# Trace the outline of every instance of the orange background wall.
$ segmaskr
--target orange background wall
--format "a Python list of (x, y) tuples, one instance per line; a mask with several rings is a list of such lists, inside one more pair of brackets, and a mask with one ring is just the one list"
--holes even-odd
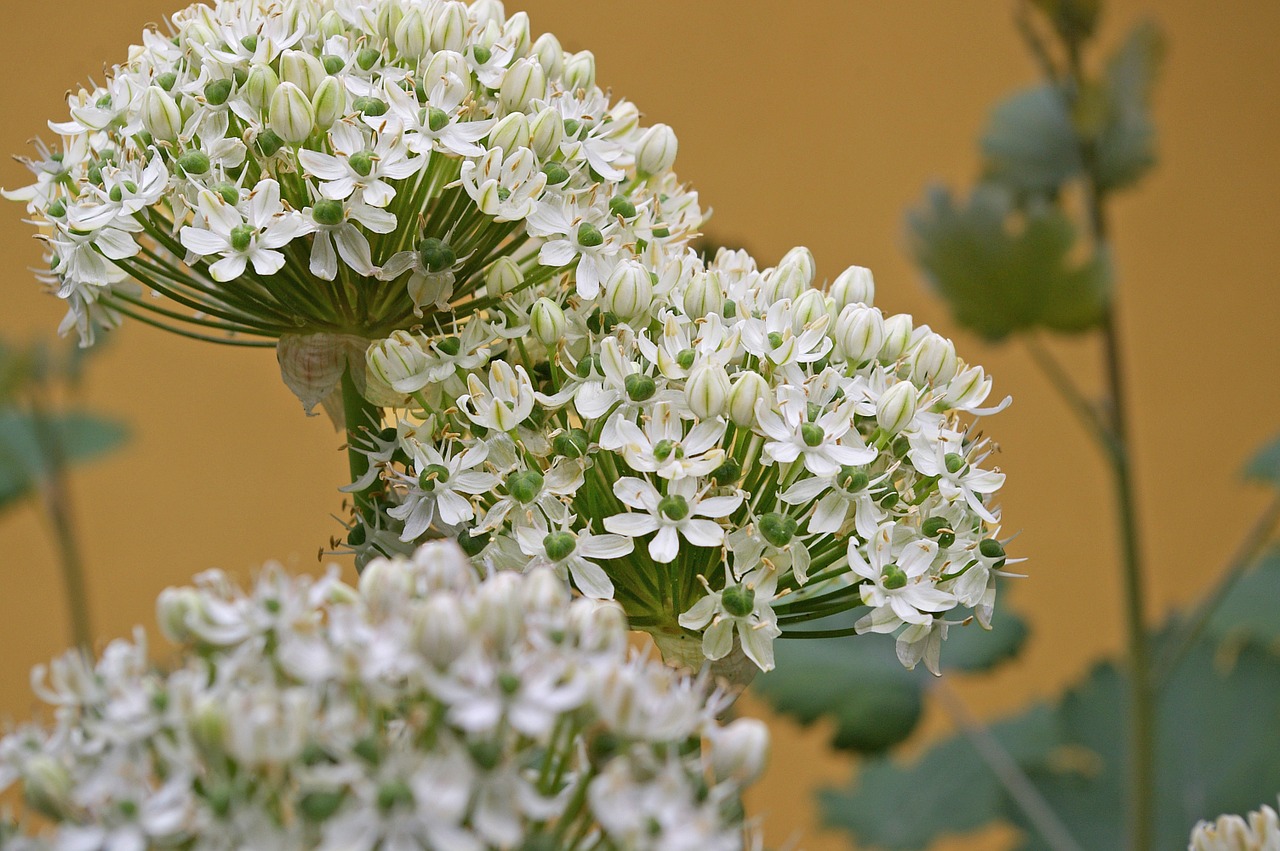
[[(979, 714), (995, 716), (1077, 680), (1092, 659), (1121, 647), (1121, 612), (1108, 481), (1080, 430), (1017, 347), (990, 348), (954, 328), (943, 305), (926, 291), (904, 252), (902, 214), (932, 179), (967, 183), (976, 169), (975, 142), (990, 103), (1035, 74), (1011, 27), (1012, 2), (688, 2), (598, 3), (526, 0), (536, 31), (552, 30), (569, 49), (593, 49), (601, 81), (680, 134), (679, 171), (716, 211), (708, 231), (773, 263), (792, 244), (808, 244), (828, 278), (855, 262), (875, 269), (879, 304), (954, 335), (965, 358), (984, 364), (1016, 404), (987, 425), (1003, 447), (1005, 527), (1024, 530), (1015, 547), (1032, 575), (1007, 598), (1034, 621), (1034, 638), (1021, 660), (988, 680), (960, 680), (957, 687)], [(1140, 15), (1156, 14), (1170, 38), (1168, 65), (1156, 95), (1162, 162), (1158, 171), (1114, 208), (1121, 323), (1128, 347), (1142, 522), (1148, 541), (1153, 618), (1206, 589), (1264, 498), (1235, 475), (1248, 451), (1280, 428), (1280, 242), (1280, 171), (1276, 140), (1280, 133), (1280, 3), (1126, 0), (1110, 4), (1102, 39), (1113, 44)], [(203, 346), (134, 324), (121, 331), (91, 366), (86, 400), (96, 408), (129, 420), (135, 435), (127, 450), (76, 473), (73, 487), (99, 637), (118, 636), (151, 619), (155, 593), (211, 565), (243, 573), (270, 557), (307, 569), (334, 530), (346, 463), (327, 420), (306, 418), (280, 381), (270, 352)], [(0, 152), (27, 153), (26, 141), (65, 115), (64, 91), (123, 58), (144, 25), (177, 7), (166, 0), (6, 2)], [(1, 515), (0, 718), (26, 718), (34, 708), (26, 672), (68, 643), (55, 557), (46, 525), (34, 507)], [(853, 763), (825, 755), (823, 729), (801, 732), (779, 721), (772, 768), (751, 806), (766, 819), (771, 846), (798, 834), (809, 851), (849, 848), (843, 837), (816, 828), (809, 790), (848, 779)], [(5, 259), (0, 333), (9, 339), (51, 335), (63, 311), (25, 271), (40, 259), (19, 205), (0, 205), (0, 255)], [(1100, 371), (1093, 343), (1078, 339), (1058, 346), (1090, 386)], [(18, 164), (3, 162), (0, 185), (19, 186), (27, 174)], [(998, 848), (1008, 836), (997, 830), (963, 847)], [(930, 709), (924, 737), (945, 731), (946, 720)]]

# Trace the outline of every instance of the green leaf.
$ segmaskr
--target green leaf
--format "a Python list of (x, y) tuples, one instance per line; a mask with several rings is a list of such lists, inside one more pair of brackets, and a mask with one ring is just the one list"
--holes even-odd
[[(0, 412), (0, 508), (26, 496), (47, 473), (49, 465), (33, 417), (29, 414), (10, 409)], [(84, 461), (117, 448), (127, 437), (127, 429), (118, 422), (81, 412), (74, 412), (51, 418), (52, 429), (68, 462)]]
[(1098, 181), (1103, 190), (1112, 190), (1133, 183), (1156, 163), (1155, 143), (1156, 133), (1150, 114), (1151, 93), (1164, 52), (1164, 39), (1158, 27), (1150, 20), (1137, 25), (1108, 63), (1104, 80), (1107, 109), (1106, 120), (1096, 141)]
[[(954, 737), (934, 747), (915, 763), (905, 767), (884, 759), (861, 765), (853, 788), (847, 791), (825, 790), (820, 797), (826, 823), (857, 836), (859, 848), (864, 844), (900, 851), (926, 848), (938, 834), (974, 831), (1000, 818), (1004, 810), (1004, 791), (965, 738)], [(1023, 763), (1043, 761), (1058, 740), (1056, 717), (1049, 706), (1037, 705), (1018, 717), (991, 726), (991, 732), (1017, 761)]]
[(1082, 170), (1079, 140), (1062, 92), (1050, 83), (1015, 93), (994, 108), (980, 144), (985, 159), (984, 174), (987, 179), (1003, 184), (1017, 193), (1055, 194), (1062, 184), (1078, 176)]
[(923, 705), (919, 673), (906, 670), (897, 660), (892, 636), (869, 634), (846, 639), (784, 640), (775, 643), (776, 669), (756, 679), (753, 688), (782, 712), (793, 716), (806, 726), (821, 717), (830, 717), (836, 724), (833, 746), (862, 753), (879, 753), (908, 737), (918, 723)]
[(1078, 236), (1071, 222), (1060, 210), (1045, 206), (1015, 213), (1013, 196), (1006, 188), (993, 184), (977, 186), (966, 204), (957, 204), (945, 188), (932, 188), (924, 205), (907, 216), (912, 252), (930, 282), (948, 302), (956, 321), (990, 340), (998, 340), (1014, 332), (1039, 327), (1062, 331), (1080, 331), (1095, 327), (1103, 314), (1109, 293), (1109, 265), (1105, 257), (1097, 257), (1078, 266), (1070, 258)]
[(1273, 485), (1280, 486), (1280, 436), (1277, 436), (1255, 454), (1246, 467), (1244, 473), (1246, 478), (1265, 482)]
[(992, 630), (985, 630), (975, 621), (962, 627), (952, 627), (942, 648), (941, 659), (942, 664), (946, 669), (969, 672), (977, 672), (989, 670), (1017, 656), (1031, 631), (1024, 619), (1006, 607), (998, 607), (992, 618)]
[(1280, 550), (1273, 550), (1264, 556), (1251, 571), (1240, 578), (1218, 605), (1206, 626), (1206, 632), (1210, 635), (1233, 644), (1252, 642), (1265, 647), (1280, 645), (1280, 619), (1276, 612), (1276, 605), (1280, 598)]

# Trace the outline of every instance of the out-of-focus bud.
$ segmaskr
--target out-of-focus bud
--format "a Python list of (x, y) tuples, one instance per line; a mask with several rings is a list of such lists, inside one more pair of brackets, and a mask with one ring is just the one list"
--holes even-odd
[(911, 360), (911, 380), (919, 386), (947, 383), (955, 375), (958, 367), (958, 361), (954, 345), (950, 340), (931, 332), (919, 341)]
[(157, 621), (163, 634), (171, 641), (177, 644), (187, 643), (193, 639), (193, 635), (188, 626), (191, 614), (198, 614), (201, 608), (201, 596), (195, 589), (187, 587), (170, 587), (163, 590), (157, 599), (156, 608)]
[(564, 52), (558, 39), (552, 33), (544, 33), (532, 44), (532, 52), (544, 69), (549, 79), (553, 79), (561, 77), (564, 68), (565, 60)]
[(510, 572), (498, 572), (478, 587), (473, 611), (472, 622), (491, 638), (499, 648), (506, 646), (521, 634), (524, 617), (522, 606), (522, 575)]
[(430, 541), (417, 549), (412, 556), (412, 566), (427, 594), (440, 590), (461, 592), (474, 588), (476, 583), (476, 575), (468, 557), (458, 544), (450, 540)]
[(402, 566), (386, 558), (375, 558), (366, 565), (359, 578), (359, 589), (362, 597), (370, 607), (376, 611), (386, 610), (399, 604), (412, 593), (412, 584), (410, 575)]
[(319, 58), (309, 53), (296, 50), (285, 50), (281, 56), (281, 80), (295, 85), (303, 91), (308, 98), (313, 97), (320, 83), (328, 76)]
[(529, 146), (531, 138), (530, 128), (527, 116), (522, 113), (516, 112), (507, 116), (494, 127), (489, 136), (489, 148), (500, 148), (505, 152), (513, 152), (519, 148)]
[(499, 93), (500, 104), (507, 112), (523, 112), (532, 100), (545, 98), (547, 82), (545, 72), (540, 63), (535, 59), (526, 58), (518, 60), (509, 68), (504, 76)]
[(674, 163), (678, 150), (678, 140), (672, 128), (664, 124), (657, 124), (647, 129), (638, 142), (636, 152), (636, 166), (641, 175), (655, 175), (669, 170)]
[(653, 282), (649, 271), (641, 264), (635, 261), (622, 261), (615, 268), (605, 283), (604, 306), (623, 320), (634, 320), (647, 314), (653, 302)]
[(731, 388), (727, 402), (728, 416), (737, 425), (748, 428), (756, 425), (756, 415), (755, 411), (757, 402), (769, 398), (769, 386), (763, 376), (753, 371), (744, 371), (737, 374)]
[(317, 88), (314, 99), (315, 119), (316, 127), (321, 130), (327, 130), (346, 114), (347, 102), (347, 93), (345, 85), (336, 77), (326, 77)]
[(838, 308), (842, 309), (846, 306), (853, 304), (860, 304), (868, 306), (873, 305), (875, 288), (873, 276), (870, 269), (858, 266), (850, 266), (835, 279), (830, 288), (830, 294)]
[(553, 107), (546, 107), (536, 115), (530, 125), (530, 146), (540, 159), (548, 159), (557, 151), (564, 137), (563, 119), (559, 111)]
[(332, 10), (322, 16), (319, 23), (320, 31), (325, 40), (344, 33), (345, 31), (345, 25), (340, 15), (336, 11)]
[(461, 52), (466, 45), (466, 36), (469, 22), (466, 5), (461, 2), (447, 2), (440, 10), (432, 23), (430, 43), (431, 49), (435, 51), (448, 50)]
[(824, 317), (830, 316), (825, 295), (821, 291), (814, 289), (808, 289), (801, 293), (794, 303), (793, 308), (793, 323), (798, 328), (804, 328)]
[(915, 416), (919, 391), (912, 383), (904, 381), (898, 383), (882, 394), (876, 405), (876, 416), (879, 426), (890, 435), (895, 435), (909, 424)]
[(725, 410), (731, 390), (730, 382), (724, 367), (717, 363), (709, 362), (695, 368), (688, 378), (685, 389), (687, 401), (692, 412), (701, 419), (705, 420), (719, 415)]
[(489, 268), (486, 274), (486, 288), (490, 296), (504, 295), (513, 291), (523, 283), (524, 276), (517, 263), (508, 256), (503, 256), (493, 263)]
[(374, 29), (378, 37), (377, 42), (389, 42), (393, 41), (395, 33), (404, 15), (404, 4), (395, 3), (382, 4), (376, 16)]
[(218, 752), (224, 748), (228, 723), (226, 713), (217, 700), (206, 696), (196, 702), (185, 715), (188, 729), (197, 745), (209, 751)]
[(467, 625), (457, 598), (451, 594), (445, 592), (431, 595), (413, 610), (411, 629), (415, 646), (422, 655), (439, 669), (447, 667), (460, 657), (470, 643)]
[(708, 272), (697, 272), (691, 280), (683, 295), (683, 308), (686, 315), (695, 319), (714, 314), (720, 316), (724, 307), (725, 297), (718, 272), (706, 271)]
[(72, 804), (71, 798), (72, 778), (66, 768), (54, 758), (45, 754), (39, 754), (26, 760), (23, 769), (24, 790), (27, 803), (38, 812), (54, 820), (62, 820), (71, 812)]
[(312, 134), (315, 124), (315, 112), (308, 98), (299, 87), (291, 83), (283, 82), (277, 88), (271, 99), (268, 122), (271, 129), (285, 142), (295, 145), (303, 143)]
[(565, 89), (570, 92), (580, 89), (589, 90), (594, 86), (596, 77), (596, 62), (593, 53), (587, 49), (565, 57), (563, 69), (563, 80)]
[(422, 9), (418, 7), (410, 7), (398, 25), (395, 32), (394, 43), (401, 55), (417, 59), (423, 58), (430, 48), (431, 34), (430, 28)]
[(802, 292), (809, 288), (811, 280), (803, 263), (797, 262), (789, 262), (781, 264), (769, 273), (765, 280), (763, 294), (770, 304), (789, 299), (793, 300), (799, 297)]
[(545, 346), (551, 347), (564, 338), (567, 327), (567, 321), (563, 311), (560, 306), (548, 298), (538, 298), (531, 311), (530, 317), (531, 327), (534, 337)]
[(257, 110), (266, 110), (280, 82), (279, 78), (270, 66), (260, 63), (252, 68), (247, 79), (245, 87), (245, 95), (248, 102)]
[(841, 311), (835, 326), (835, 336), (849, 361), (855, 364), (861, 364), (878, 357), (885, 341), (885, 323), (879, 310), (859, 304), (850, 304)]
[(770, 741), (768, 727), (758, 719), (741, 717), (714, 731), (711, 738), (712, 764), (714, 774), (718, 781), (735, 781), (742, 784), (753, 783), (762, 773), (768, 758)]
[(430, 358), (418, 337), (404, 330), (397, 330), (387, 338), (370, 345), (366, 353), (366, 363), (371, 373), (398, 393), (409, 394), (422, 389), (428, 382), (428, 370)]
[(909, 314), (896, 314), (886, 319), (884, 325), (885, 336), (879, 355), (880, 360), (887, 363), (894, 362), (904, 355), (910, 344), (913, 332), (913, 320)]
[(505, 9), (503, 3), (499, 0), (473, 0), (469, 9), (470, 18), (483, 28), (491, 23), (500, 27), (505, 19)]
[(183, 124), (181, 112), (175, 100), (159, 86), (149, 86), (142, 98), (141, 107), (142, 120), (146, 129), (156, 140), (172, 142), (177, 140)]

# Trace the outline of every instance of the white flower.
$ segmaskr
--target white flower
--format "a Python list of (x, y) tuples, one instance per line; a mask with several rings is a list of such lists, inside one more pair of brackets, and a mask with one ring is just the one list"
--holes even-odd
[(608, 531), (634, 538), (657, 532), (649, 544), (649, 555), (658, 563), (669, 563), (675, 560), (679, 552), (679, 538), (683, 537), (691, 545), (701, 547), (717, 547), (724, 543), (724, 530), (716, 520), (728, 516), (742, 504), (742, 495), (707, 497), (697, 491), (697, 479), (687, 478), (670, 481), (665, 497), (648, 480), (624, 476), (613, 484), (613, 492), (623, 504), (638, 511), (604, 518), (604, 526)]
[(514, 532), (522, 551), (531, 558), (528, 568), (548, 567), (572, 579), (575, 586), (586, 596), (595, 599), (610, 599), (614, 590), (613, 582), (596, 561), (621, 558), (633, 551), (633, 542), (623, 535), (613, 534), (598, 535), (587, 532), (574, 533), (565, 529), (550, 529), (536, 521), (533, 525), (519, 527)]
[(851, 540), (848, 549), (849, 568), (859, 577), (867, 581), (861, 589), (862, 601), (873, 610), (854, 624), (859, 632), (891, 632), (904, 624), (927, 626), (933, 624), (933, 614), (951, 609), (956, 603), (954, 596), (936, 587), (936, 577), (929, 572), (938, 549), (935, 541), (913, 539), (904, 544), (899, 539), (899, 530), (895, 523), (889, 522), (880, 527), (868, 545), (870, 559), (863, 558), (858, 541)]
[(478, 161), (468, 160), (462, 164), (460, 173), (462, 184), (479, 209), (499, 222), (519, 221), (528, 217), (534, 210), (546, 183), (546, 175), (539, 170), (536, 155), (527, 148), (521, 148), (506, 156), (501, 148), (494, 148), (487, 151)]
[(785, 387), (779, 403), (780, 413), (775, 413), (761, 400), (757, 402), (756, 417), (760, 428), (769, 439), (765, 446), (765, 454), (775, 462), (790, 463), (802, 457), (805, 467), (816, 476), (833, 476), (845, 465), (864, 465), (875, 459), (877, 452), (873, 447), (866, 446), (853, 428), (851, 411), (846, 406), (839, 406), (822, 415), (814, 422), (807, 421), (807, 399)]
[(1195, 826), (1187, 851), (1280, 851), (1280, 819), (1276, 810), (1264, 804), (1257, 811), (1249, 812), (1247, 821), (1239, 815), (1222, 815), (1214, 822), (1201, 821)]
[(654, 405), (642, 428), (627, 419), (620, 419), (612, 431), (611, 440), (601, 442), (603, 448), (620, 452), (632, 469), (638, 472), (652, 472), (667, 480), (708, 475), (723, 463), (725, 452), (719, 446), (726, 429), (724, 421), (717, 418), (704, 421), (692, 427), (687, 435), (682, 421), (671, 403), (661, 402)]
[(344, 201), (324, 200), (312, 207), (303, 210), (303, 215), (315, 222), (315, 232), (310, 261), (310, 271), (323, 280), (335, 280), (338, 270), (337, 260), (339, 256), (347, 266), (361, 276), (373, 277), (378, 271), (373, 262), (368, 238), (356, 227), (356, 222), (375, 233), (384, 234), (394, 231), (397, 223), (393, 214), (354, 199)]
[(493, 474), (475, 469), (483, 463), (489, 451), (485, 443), (479, 442), (456, 454), (443, 454), (431, 445), (411, 440), (416, 476), (403, 479), (409, 490), (402, 504), (388, 511), (389, 515), (406, 523), (400, 540), (407, 541), (417, 540), (436, 520), (446, 529), (475, 518), (474, 508), (465, 495), (483, 494), (499, 482)]
[(522, 366), (511, 367), (504, 360), (491, 363), (488, 388), (473, 374), (468, 377), (469, 393), (458, 398), (458, 405), (473, 423), (502, 432), (512, 431), (532, 413), (534, 405), (534, 392), (527, 373)]
[(223, 258), (211, 264), (209, 272), (214, 281), (225, 282), (240, 277), (250, 262), (258, 275), (273, 275), (285, 265), (285, 256), (280, 250), (295, 238), (311, 231), (314, 227), (295, 212), (287, 212), (282, 204), (279, 185), (274, 179), (265, 179), (258, 184), (250, 196), (245, 213), (208, 190), (201, 190), (197, 208), (208, 227), (186, 226), (180, 233), (181, 243), (194, 255), (204, 257), (219, 255)]
[(708, 659), (723, 659), (732, 649), (735, 629), (743, 651), (763, 672), (774, 669), (773, 640), (781, 634), (773, 607), (778, 577), (777, 571), (763, 568), (744, 575), (738, 585), (729, 585), (719, 591), (713, 591), (707, 586), (708, 593), (678, 618), (680, 625), (688, 629), (703, 630), (703, 648)]
[(334, 155), (303, 149), (298, 154), (299, 161), (309, 174), (321, 179), (320, 194), (330, 200), (345, 200), (358, 191), (364, 203), (374, 207), (385, 208), (395, 199), (396, 190), (387, 180), (404, 179), (418, 171), (418, 163), (409, 155), (398, 126), (390, 126), (383, 132), (374, 134), (372, 146), (360, 127), (349, 121), (340, 121), (330, 129), (329, 136)]

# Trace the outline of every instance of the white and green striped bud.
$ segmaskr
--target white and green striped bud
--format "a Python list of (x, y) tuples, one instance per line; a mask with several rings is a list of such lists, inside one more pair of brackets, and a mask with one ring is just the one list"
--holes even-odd
[(394, 38), (394, 44), (402, 56), (418, 60), (423, 59), (430, 49), (431, 35), (431, 29), (421, 8), (411, 6), (397, 26)]
[(896, 435), (911, 423), (916, 413), (919, 392), (915, 385), (909, 382), (904, 381), (898, 383), (882, 394), (876, 405), (876, 419), (880, 428), (890, 435)]
[(280, 60), (280, 76), (283, 81), (291, 83), (303, 91), (308, 98), (313, 97), (321, 83), (328, 76), (320, 59), (310, 53), (297, 50), (287, 50), (282, 53)]
[(437, 592), (428, 596), (413, 610), (411, 628), (414, 644), (424, 657), (438, 668), (443, 669), (460, 657), (470, 642), (470, 633), (458, 600), (454, 595), (446, 592)]
[(873, 304), (875, 291), (873, 275), (870, 269), (858, 266), (850, 266), (835, 279), (830, 288), (830, 294), (838, 307), (842, 309), (848, 305), (857, 304), (868, 306)]
[(801, 293), (793, 305), (793, 323), (799, 328), (803, 328), (824, 318), (829, 318), (830, 315), (826, 297), (820, 290), (808, 289)]
[(884, 325), (885, 337), (878, 357), (882, 362), (891, 363), (902, 357), (910, 345), (914, 330), (912, 317), (908, 314), (896, 314), (886, 319)]
[(549, 79), (561, 78), (564, 69), (565, 57), (563, 49), (557, 38), (552, 33), (543, 33), (532, 45), (532, 54), (542, 66)]
[(491, 265), (486, 273), (486, 287), (488, 295), (493, 296), (505, 295), (517, 289), (524, 281), (524, 275), (516, 262), (510, 256), (502, 256)]
[(696, 367), (687, 380), (685, 389), (687, 401), (691, 411), (702, 420), (718, 416), (724, 412), (732, 389), (727, 372), (719, 363), (709, 362)]
[(525, 114), (517, 112), (509, 115), (500, 121), (490, 132), (488, 148), (500, 148), (505, 152), (513, 152), (519, 148), (529, 146), (531, 138), (529, 121)]
[(565, 57), (563, 69), (563, 83), (566, 91), (573, 92), (580, 89), (589, 90), (594, 87), (596, 78), (596, 61), (593, 53), (587, 49)]
[(249, 104), (259, 111), (265, 111), (268, 107), (274, 94), (280, 83), (279, 77), (270, 66), (263, 64), (258, 64), (251, 69), (245, 85), (245, 97)]
[(181, 110), (174, 99), (160, 87), (155, 85), (148, 87), (141, 101), (141, 114), (143, 125), (153, 138), (159, 141), (173, 142), (177, 140), (183, 125)]
[(797, 264), (803, 272), (806, 282), (806, 287), (812, 286), (816, 276), (816, 262), (810, 249), (804, 246), (796, 246), (785, 253), (777, 265), (782, 266), (790, 264)]
[(698, 319), (710, 315), (721, 315), (724, 308), (725, 296), (718, 271), (698, 271), (691, 279), (682, 296), (682, 306), (686, 315), (694, 319)]
[(330, 10), (321, 17), (319, 24), (320, 32), (326, 41), (330, 38), (343, 34), (346, 30), (345, 25), (340, 15), (335, 10)]
[(392, 41), (396, 30), (404, 15), (404, 4), (396, 3), (384, 3), (381, 7), (376, 16), (374, 24), (374, 30), (378, 36), (377, 41), (381, 43)]
[(647, 268), (638, 262), (628, 260), (619, 263), (605, 282), (603, 303), (605, 308), (624, 320), (630, 321), (646, 316), (653, 302), (653, 284), (651, 274)]
[(72, 778), (66, 767), (55, 758), (42, 752), (25, 760), (22, 766), (22, 776), (26, 801), (36, 811), (56, 821), (60, 821), (68, 816), (72, 810)]
[(315, 124), (318, 130), (327, 130), (346, 114), (348, 97), (346, 87), (339, 78), (330, 76), (325, 78), (317, 88), (314, 97)]
[(523, 112), (534, 99), (543, 99), (546, 95), (547, 78), (544, 69), (536, 59), (526, 58), (517, 60), (506, 72), (499, 91), (499, 99), (503, 109), (509, 112)]
[(510, 16), (504, 23), (500, 22), (502, 27), (502, 40), (510, 46), (515, 57), (522, 58), (529, 56), (532, 41), (530, 21), (527, 13), (520, 11)]
[(879, 310), (859, 304), (849, 304), (841, 311), (835, 324), (835, 337), (849, 361), (855, 364), (865, 363), (878, 357), (885, 341), (885, 325), (883, 317)]
[(792, 260), (780, 264), (767, 275), (763, 289), (763, 294), (768, 303), (774, 303), (785, 300), (793, 300), (810, 287), (811, 281), (809, 270), (803, 262), (798, 260)]
[(536, 115), (530, 124), (530, 147), (541, 161), (547, 159), (555, 154), (564, 138), (564, 128), (563, 119), (559, 111), (553, 107), (547, 107)]
[(310, 137), (315, 127), (315, 112), (307, 96), (297, 85), (287, 82), (282, 82), (271, 97), (268, 119), (269, 127), (285, 142), (294, 145), (300, 145)]
[(674, 130), (666, 124), (656, 124), (645, 131), (637, 144), (636, 153), (636, 166), (641, 175), (647, 176), (659, 174), (668, 171), (674, 163), (678, 150), (678, 141)]
[(951, 380), (957, 372), (958, 360), (953, 342), (931, 331), (919, 341), (911, 359), (911, 379), (916, 385), (943, 384)]
[(430, 357), (418, 337), (404, 330), (398, 330), (385, 339), (371, 344), (366, 353), (366, 364), (371, 374), (397, 392), (406, 394), (416, 392), (426, 386)]
[(564, 338), (567, 327), (567, 321), (564, 313), (560, 306), (550, 299), (544, 297), (538, 299), (531, 310), (530, 319), (530, 327), (535, 338), (545, 346), (551, 347)]
[(441, 51), (434, 54), (428, 63), (423, 73), (423, 79), (430, 82), (424, 84), (430, 90), (437, 81), (450, 77), (455, 77), (468, 85), (471, 77), (469, 65), (461, 53), (454, 51)]
[(630, 138), (639, 128), (640, 114), (638, 107), (630, 101), (621, 101), (612, 108), (609, 113), (609, 120), (605, 125), (606, 133), (609, 138), (622, 140)]
[(756, 423), (756, 406), (758, 401), (769, 398), (769, 385), (764, 377), (753, 371), (744, 371), (737, 374), (732, 384), (727, 401), (727, 412), (729, 417), (736, 425), (746, 428), (754, 427)]
[(452, 0), (443, 5), (431, 23), (430, 48), (435, 51), (447, 50), (461, 52), (466, 45), (466, 38), (469, 22), (466, 4)]

